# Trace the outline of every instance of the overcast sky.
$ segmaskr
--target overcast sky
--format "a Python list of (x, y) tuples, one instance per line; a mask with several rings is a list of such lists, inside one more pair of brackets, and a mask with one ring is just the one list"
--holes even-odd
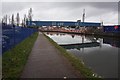
[[(105, 25), (106, 24), (118, 24), (118, 2), (7, 2), (7, 0), (4, 0), (2, 3), (2, 16), (6, 14), (12, 16), (10, 15), (15, 14), (16, 17), (17, 12), (19, 12), (22, 19), (23, 17), (23, 15), (26, 14), (28, 15), (28, 11), (30, 7), (31, 8), (33, 9), (33, 20), (40, 20), (45, 21), (43, 20), (49, 21), (47, 20), (57, 21), (55, 20), (60, 21), (77, 21), (78, 19), (82, 19), (82, 13), (84, 8), (86, 13), (85, 16), (85, 21), (88, 22), (99, 22), (103, 21)], [(51, 0), (53, 1), (55, 0)]]

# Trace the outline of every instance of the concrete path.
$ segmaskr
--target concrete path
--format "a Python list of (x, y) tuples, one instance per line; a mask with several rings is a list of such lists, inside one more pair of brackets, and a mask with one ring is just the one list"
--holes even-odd
[(61, 78), (65, 77), (70, 78), (77, 78), (81, 76), (74, 70), (74, 69), (66, 58), (60, 54), (59, 50), (58, 50), (46, 39), (42, 33), (39, 33), (39, 35), (34, 45), (30, 55), (29, 54), (28, 60), (26, 64), (22, 74), (21, 77), (22, 78)]

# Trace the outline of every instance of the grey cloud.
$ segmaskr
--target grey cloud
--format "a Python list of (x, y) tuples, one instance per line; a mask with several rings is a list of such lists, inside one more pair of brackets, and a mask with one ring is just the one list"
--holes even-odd
[(10, 12), (13, 13), (11, 12), (17, 11), (18, 11), (18, 12), (27, 7), (26, 3), (21, 3), (15, 2), (11, 3), (7, 2), (3, 2), (2, 5), (2, 11), (3, 15), (5, 12), (6, 14)]
[(77, 8), (81, 7), (88, 6), (94, 7), (100, 9), (106, 9), (113, 10), (117, 10), (118, 6), (118, 2), (57, 2), (59, 3), (54, 3), (54, 6), (59, 7), (66, 7), (74, 9)]
[(118, 2), (120, 0), (18, 0), (20, 1), (14, 0), (1, 0), (4, 2)]
[(97, 2), (93, 3), (90, 3), (90, 5), (99, 9), (101, 8), (104, 9), (109, 10), (113, 10), (118, 11), (118, 2)]
[(117, 10), (118, 6), (118, 3), (116, 2), (37, 2), (39, 3), (35, 2), (34, 3), (30, 2), (19, 2), (21, 3), (17, 2), (11, 3), (7, 2), (9, 3), (3, 2), (2, 4), (2, 8), (3, 8), (2, 12), (14, 11), (15, 10), (20, 10), (26, 7), (33, 6), (38, 6), (38, 10), (40, 6), (41, 7), (46, 9), (47, 7), (47, 9), (54, 8), (60, 8), (58, 7), (62, 8), (75, 9), (82, 7), (89, 6), (94, 7), (100, 9), (110, 10), (113, 11), (113, 10), (117, 11), (118, 9)]
[[(92, 18), (90, 19), (94, 18), (97, 19), (102, 15), (106, 15), (110, 13), (114, 13), (117, 14), (118, 8), (118, 3), (116, 2), (16, 2), (12, 3), (11, 1), (11, 3), (7, 2), (8, 3), (3, 3), (2, 6), (2, 12), (5, 14), (10, 13), (12, 14), (14, 12), (19, 11), (17, 12), (21, 11), (26, 8), (31, 8), (29, 7), (33, 8), (33, 12), (34, 16), (35, 19), (50, 20), (50, 19), (53, 20), (72, 20), (81, 19), (82, 15), (82, 12), (85, 7), (86, 11), (86, 18)], [(113, 18), (114, 16), (114, 15), (112, 16)], [(108, 16), (108, 17), (112, 17), (110, 16)]]

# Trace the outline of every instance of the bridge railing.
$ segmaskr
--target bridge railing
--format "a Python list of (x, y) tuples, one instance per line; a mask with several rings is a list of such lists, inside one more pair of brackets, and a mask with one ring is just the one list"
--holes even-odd
[(92, 26), (96, 27), (100, 27), (101, 25), (101, 23), (91, 22), (79, 22), (65, 21), (26, 21), (26, 24), (29, 26), (80, 26), (84, 27), (84, 26), (88, 27), (92, 27)]

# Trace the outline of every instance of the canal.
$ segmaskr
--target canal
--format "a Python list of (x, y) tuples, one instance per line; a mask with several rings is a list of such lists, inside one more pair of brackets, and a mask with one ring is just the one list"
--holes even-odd
[(61, 46), (67, 50), (67, 51), (76, 56), (76, 57), (81, 59), (87, 67), (93, 70), (93, 72), (97, 73), (98, 75), (104, 78), (117, 78), (118, 76), (118, 49), (120, 49), (120, 43), (118, 39), (108, 38), (90, 36), (73, 34), (60, 33), (50, 32), (49, 32), (44, 33), (48, 36)]

